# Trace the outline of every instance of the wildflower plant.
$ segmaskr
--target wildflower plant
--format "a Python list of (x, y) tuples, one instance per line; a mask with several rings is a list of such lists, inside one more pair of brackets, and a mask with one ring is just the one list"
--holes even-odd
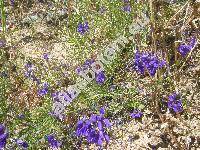
[(79, 23), (77, 29), (78, 32), (82, 35), (84, 35), (87, 31), (88, 33), (89, 27), (88, 22), (83, 22), (85, 23)]
[(20, 139), (17, 139), (15, 140), (17, 145), (22, 148), (25, 149), (29, 148), (28, 147), (28, 143)]
[(193, 48), (196, 44), (197, 40), (196, 41), (196, 37), (192, 37), (190, 40), (189, 44), (183, 44), (185, 43), (180, 44), (178, 48), (178, 52), (180, 53), (182, 57), (185, 57)]
[(92, 144), (96, 144), (100, 146), (102, 146), (102, 145), (105, 140), (107, 144), (108, 143), (110, 139), (107, 131), (110, 127), (111, 125), (110, 121), (106, 118), (105, 117), (105, 112), (104, 108), (102, 108), (100, 109), (100, 113), (99, 115), (95, 114), (92, 114), (89, 119), (85, 116), (80, 120), (78, 121), (76, 131), (76, 135), (79, 136), (86, 138), (87, 142)]
[(143, 114), (140, 110), (136, 109), (129, 115), (133, 118), (137, 118), (135, 119), (140, 118), (141, 118)]
[[(187, 147), (183, 140), (191, 134), (174, 134), (175, 125), (171, 120), (181, 121), (188, 114), (196, 115), (192, 109), (183, 109), (183, 96), (180, 98), (178, 93), (170, 92), (180, 88), (181, 96), (187, 93), (181, 90), (185, 83), (191, 84), (187, 78), (188, 66), (184, 64), (185, 70), (176, 66), (180, 61), (177, 54), (185, 58), (192, 55), (196, 55), (195, 60), (191, 59), (194, 64), (199, 61), (198, 52), (198, 29), (192, 28), (189, 42), (176, 44), (175, 40), (186, 39), (180, 35), (183, 30), (187, 30), (192, 18), (198, 18), (197, 2), (181, 0), (174, 3), (164, 3), (160, 1), (132, 1), (128, 0), (112, 1), (92, 1), (88, 0), (80, 1), (49, 1), (45, 0), (26, 2), (12, 0), (5, 3), (1, 0), (1, 21), (0, 54), (0, 124), (0, 138), (0, 150), (10, 148), (10, 139), (15, 139), (12, 144), (19, 149), (74, 149), (83, 149), (83, 147), (96, 145), (101, 148), (113, 149), (115, 134), (118, 135), (118, 130), (122, 130), (115, 121), (119, 119), (123, 127), (127, 122), (132, 128), (134, 119), (144, 118), (144, 126), (149, 127), (145, 125), (146, 119), (151, 120), (150, 116), (155, 117), (158, 124), (170, 124), (164, 130), (171, 140), (168, 145), (167, 149), (190, 149), (192, 144)], [(176, 117), (160, 111), (160, 105), (176, 113)], [(192, 85), (192, 91), (195, 96), (190, 99), (191, 105), (198, 104), (198, 100), (194, 101), (192, 99), (198, 96)], [(16, 30), (8, 30), (7, 25), (10, 21)], [(170, 56), (176, 60), (174, 66), (170, 65)], [(56, 104), (60, 107), (55, 107), (60, 113), (51, 112)], [(192, 127), (189, 131), (196, 133), (196, 129)], [(134, 132), (126, 133), (132, 135), (137, 133), (134, 128)], [(161, 98), (165, 100), (164, 104), (159, 102)], [(82, 142), (78, 148), (77, 144), (78, 140)], [(197, 70), (196, 74), (192, 72), (191, 75), (199, 75)], [(148, 144), (140, 147), (149, 148)], [(194, 76), (191, 80), (198, 80)], [(80, 113), (84, 116), (79, 119)], [(145, 114), (150, 110), (150, 115)], [(156, 144), (156, 149), (161, 144)], [(141, 51), (135, 51), (138, 47)], [(130, 71), (135, 69), (137, 73)], [(154, 119), (150, 124), (154, 125)], [(9, 128), (9, 134), (5, 127)], [(98, 110), (100, 106), (105, 106)], [(117, 125), (117, 131), (114, 126)], [(144, 144), (145, 142), (137, 143)]]
[(54, 135), (47, 135), (46, 137), (48, 142), (51, 149), (54, 150), (58, 149), (61, 145), (61, 144), (62, 143), (57, 140), (56, 139)]
[(157, 71), (158, 70), (162, 68), (166, 65), (166, 61), (162, 60), (158, 60), (160, 59), (154, 54), (146, 52), (141, 52), (137, 51), (135, 55), (135, 56), (134, 64), (133, 65), (136, 71), (143, 75), (145, 74), (145, 71), (148, 71), (149, 75), (153, 77)]
[(183, 111), (183, 107), (182, 100), (177, 97), (179, 97), (177, 93), (175, 93), (171, 94), (168, 98), (168, 108), (173, 110), (175, 113), (179, 113)]

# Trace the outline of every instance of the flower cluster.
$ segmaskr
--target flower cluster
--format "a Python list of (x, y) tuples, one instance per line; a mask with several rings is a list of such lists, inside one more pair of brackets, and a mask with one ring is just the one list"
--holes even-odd
[(95, 78), (97, 83), (101, 85), (102, 84), (104, 83), (106, 79), (105, 75), (103, 71), (102, 71), (97, 74), (95, 74)]
[(87, 32), (89, 29), (88, 22), (84, 22), (86, 23), (79, 23), (78, 26), (77, 31), (82, 35), (84, 35), (86, 31)]
[(55, 150), (59, 148), (61, 146), (61, 142), (57, 141), (54, 136), (55, 135), (47, 135), (47, 140), (49, 144), (51, 149)]
[(24, 148), (22, 149), (27, 149), (28, 147), (28, 143), (19, 139), (14, 140), (16, 141), (16, 143), (18, 146)]
[(137, 119), (137, 118), (141, 118), (143, 115), (143, 114), (140, 110), (136, 109), (130, 114), (131, 117)]
[(174, 93), (168, 97), (168, 108), (173, 109), (174, 112), (179, 112), (183, 111), (182, 103), (181, 99), (179, 99), (177, 94), (175, 93)]
[(144, 75), (145, 71), (145, 69), (148, 71), (151, 76), (154, 76), (156, 72), (158, 69), (163, 67), (166, 63), (164, 60), (160, 61), (157, 57), (157, 56), (151, 53), (143, 52), (144, 53), (140, 53), (138, 50), (135, 55), (135, 57), (134, 68), (140, 73)]
[(1, 124), (0, 125), (0, 150), (3, 150), (5, 147), (8, 136), (8, 134), (9, 133), (5, 132), (5, 126)]
[(195, 37), (193, 37), (190, 39), (190, 43), (188, 45), (184, 44), (180, 44), (178, 48), (178, 52), (182, 55), (181, 56), (185, 57), (192, 49), (195, 45), (196, 43), (197, 42)]
[(42, 89), (40, 89), (38, 90), (38, 94), (39, 96), (43, 96), (47, 94), (48, 92), (48, 83), (44, 83)]
[[(96, 62), (92, 59), (87, 59), (89, 60), (86, 60), (82, 67), (78, 67), (76, 70), (76, 72), (79, 76), (81, 72), (82, 71), (86, 70), (90, 68), (92, 64), (92, 63)], [(104, 83), (106, 79), (105, 73), (102, 71), (98, 73), (95, 73), (95, 79), (98, 85), (99, 84), (100, 85)]]
[(106, 127), (107, 128), (111, 126), (111, 124), (108, 119), (107, 119), (104, 117), (105, 111), (102, 107), (100, 110), (100, 115), (93, 114), (88, 120), (85, 116), (80, 120), (79, 120), (77, 124), (76, 135), (78, 136), (82, 136), (86, 138), (88, 142), (89, 143), (94, 144), (94, 143), (100, 146), (102, 146), (104, 140), (108, 143), (110, 138), (109, 137), (106, 131)]

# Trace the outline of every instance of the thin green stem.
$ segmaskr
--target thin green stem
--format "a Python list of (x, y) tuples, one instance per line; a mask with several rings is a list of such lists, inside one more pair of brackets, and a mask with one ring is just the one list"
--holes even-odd
[(3, 32), (4, 34), (6, 31), (6, 19), (5, 12), (4, 1), (2, 0), (0, 0), (0, 3), (1, 7), (0, 5), (1, 9), (0, 7), (1, 11), (1, 17), (2, 15), (1, 20)]

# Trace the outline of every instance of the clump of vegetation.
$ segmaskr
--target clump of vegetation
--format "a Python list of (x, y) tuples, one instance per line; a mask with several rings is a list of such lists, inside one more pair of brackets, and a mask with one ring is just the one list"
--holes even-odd
[[(200, 74), (199, 69), (200, 55), (199, 51), (200, 5), (199, 1), (192, 1), (178, 0), (174, 2), (165, 0), (145, 1), (132, 1), (128, 0), (118, 1), (110, 1), (106, 0), (98, 1), (91, 0), (73, 1), (46, 0), (28, 1), (2, 1), (0, 3), (1, 16), (0, 31), (0, 149), (58, 149), (69, 150), (86, 148), (91, 149), (103, 148), (112, 149), (157, 149), (161, 148), (174, 149), (187, 149), (198, 148), (200, 131), (199, 126), (199, 82)], [(82, 89), (78, 96), (72, 101), (72, 94), (65, 89), (79, 82), (83, 73), (90, 69), (95, 62), (100, 61), (98, 56), (103, 56), (108, 45), (113, 44), (121, 36), (126, 37), (126, 42), (118, 44), (119, 50), (111, 50), (109, 55), (116, 54), (111, 63), (102, 62), (104, 68), (94, 75), (94, 80), (88, 83), (86, 87)], [(63, 110), (62, 116), (56, 116), (52, 109), (54, 104), (61, 101), (61, 96), (67, 105)], [(124, 137), (135, 137), (129, 144)], [(130, 24), (134, 25), (130, 31)], [(125, 127), (127, 132), (123, 133)], [(150, 133), (152, 130), (155, 134)], [(101, 67), (97, 65), (97, 69)]]

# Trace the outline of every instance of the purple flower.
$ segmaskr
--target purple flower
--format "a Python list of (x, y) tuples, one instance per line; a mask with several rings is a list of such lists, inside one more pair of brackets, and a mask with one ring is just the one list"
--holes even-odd
[(80, 75), (81, 69), (81, 67), (77, 67), (75, 71), (78, 75)]
[(0, 39), (0, 48), (5, 46), (6, 45), (6, 41), (2, 39)]
[(146, 65), (146, 67), (149, 72), (151, 76), (154, 76), (159, 67), (159, 63), (160, 63), (158, 59), (154, 57), (153, 59), (152, 57), (151, 61), (150, 59)]
[(135, 59), (134, 66), (135, 70), (141, 74), (144, 75), (146, 69), (152, 77), (153, 76), (154, 76), (157, 70), (160, 68), (164, 67), (165, 64), (166, 66), (166, 62), (163, 60), (161, 61), (156, 57), (157, 56), (151, 53), (144, 53), (146, 52), (140, 53), (138, 50), (135, 55)]
[(178, 48), (179, 53), (184, 57), (191, 51), (192, 47), (188, 45), (181, 44)]
[(40, 89), (38, 90), (38, 94), (39, 96), (43, 96), (47, 94), (48, 93), (48, 89), (46, 88), (42, 89)]
[(48, 92), (48, 83), (44, 83), (43, 86), (43, 88), (38, 90), (38, 94), (39, 96), (43, 96), (47, 94)]
[(55, 139), (56, 138), (52, 135), (47, 135), (47, 140), (51, 148), (54, 149), (59, 148), (61, 145), (61, 143)]
[(9, 133), (5, 132), (5, 126), (1, 124), (0, 125), (0, 150), (3, 150), (5, 147), (8, 136), (8, 134)]
[(25, 115), (24, 114), (21, 114), (17, 115), (17, 118), (20, 119), (24, 119), (25, 117)]
[(93, 60), (95, 59), (87, 59), (84, 64), (85, 65), (89, 66), (96, 61)]
[(128, 5), (125, 5), (123, 8), (124, 11), (130, 13), (131, 11), (131, 7), (128, 3)]
[(94, 143), (101, 146), (103, 143), (103, 141), (109, 142), (109, 137), (106, 130), (111, 126), (111, 124), (108, 119), (107, 120), (104, 116), (105, 112), (104, 108), (101, 108), (100, 111), (100, 115), (98, 115), (94, 114), (89, 117), (91, 118), (87, 118), (85, 115), (81, 120), (78, 121), (76, 131), (76, 135), (79, 136), (85, 137), (87, 139), (88, 143)]
[(27, 68), (32, 68), (33, 66), (31, 62), (27, 62), (25, 65), (26, 68), (29, 69)]
[(129, 115), (133, 118), (141, 118), (143, 114), (140, 110), (136, 109)]
[(178, 99), (178, 95), (175, 93), (174, 93), (168, 97), (168, 108), (173, 109), (174, 112), (179, 112), (183, 111), (182, 103), (181, 99)]
[[(145, 66), (141, 58), (141, 55), (138, 50), (135, 55), (135, 63), (134, 64), (136, 71), (141, 72), (139, 73), (144, 74), (145, 70)], [(144, 59), (144, 58), (143, 57), (143, 59)]]
[(105, 75), (103, 71), (99, 72), (97, 75), (96, 73), (95, 79), (96, 77), (96, 82), (101, 85), (102, 84), (104, 83), (106, 79)]
[(100, 108), (100, 114), (104, 115), (105, 114), (105, 110), (102, 106), (102, 108)]
[(49, 55), (46, 53), (44, 53), (43, 56), (44, 59), (47, 60), (49, 59)]
[(89, 29), (88, 22), (84, 22), (86, 23), (80, 23), (79, 22), (77, 31), (82, 35), (84, 35)]
[(10, 0), (11, 6), (14, 6), (15, 0)]
[(184, 44), (184, 43), (179, 45), (178, 50), (178, 52), (183, 56), (181, 57), (185, 57), (192, 49), (195, 45), (196, 43), (197, 42), (195, 37), (193, 37), (190, 39), (190, 43), (188, 45)]
[(28, 143), (19, 139), (16, 139), (16, 144), (21, 147), (25, 149), (29, 148), (28, 147)]

